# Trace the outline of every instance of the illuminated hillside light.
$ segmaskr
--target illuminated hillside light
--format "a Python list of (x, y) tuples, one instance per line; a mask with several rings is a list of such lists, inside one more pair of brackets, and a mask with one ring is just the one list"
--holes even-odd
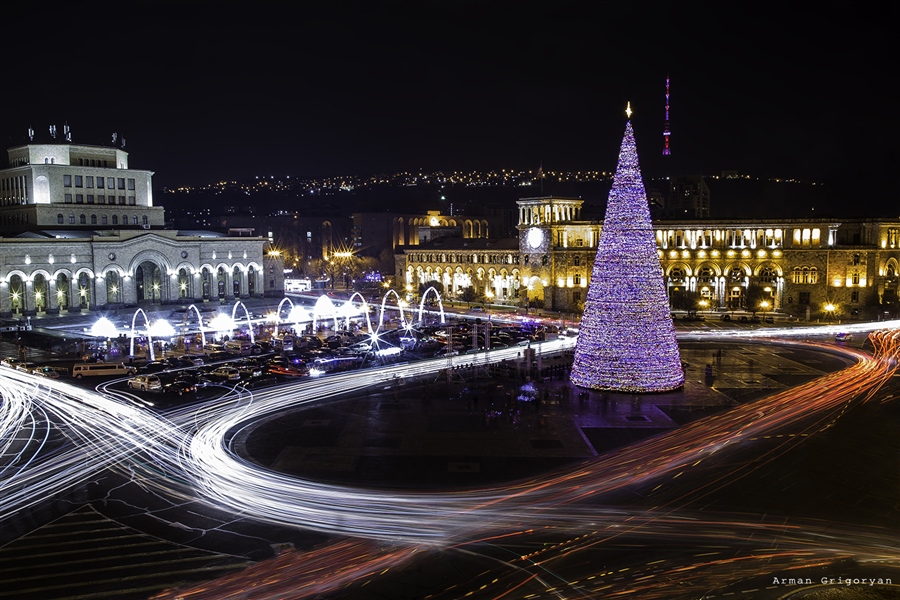
[(610, 193), (576, 347), (571, 381), (580, 387), (627, 392), (663, 392), (683, 387), (684, 376), (668, 303), (645, 191), (640, 170), (632, 126), (629, 120), (621, 146), (618, 165)]

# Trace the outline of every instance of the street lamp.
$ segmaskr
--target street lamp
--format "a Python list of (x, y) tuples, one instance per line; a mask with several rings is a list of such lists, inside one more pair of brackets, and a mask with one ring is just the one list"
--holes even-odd
[(834, 304), (829, 302), (830, 303), (825, 304), (824, 308), (826, 316), (829, 320), (833, 320), (836, 307)]

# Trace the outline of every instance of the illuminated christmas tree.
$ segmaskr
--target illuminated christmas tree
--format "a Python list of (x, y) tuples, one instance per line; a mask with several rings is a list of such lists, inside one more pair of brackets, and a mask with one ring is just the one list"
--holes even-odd
[(621, 146), (618, 165), (610, 193), (576, 347), (571, 381), (581, 387), (628, 392), (661, 392), (677, 389), (684, 384), (684, 376), (667, 298), (632, 128), (629, 119)]

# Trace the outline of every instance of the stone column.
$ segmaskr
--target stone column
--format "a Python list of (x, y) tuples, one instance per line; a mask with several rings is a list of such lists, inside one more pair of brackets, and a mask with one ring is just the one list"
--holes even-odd
[(230, 269), (225, 271), (225, 297), (226, 301), (233, 302), (235, 298), (234, 296), (233, 277), (232, 271)]
[(59, 307), (57, 289), (57, 282), (55, 278), (49, 278), (47, 286), (47, 298), (46, 307), (47, 305), (46, 314), (59, 314)]
[(121, 283), (122, 291), (122, 302), (127, 305), (133, 305), (137, 303), (137, 292), (136, 290), (137, 282), (135, 278), (126, 274), (126, 275), (122, 277)]
[(190, 291), (194, 299), (194, 303), (203, 303), (202, 274), (200, 270), (194, 271), (191, 276), (191, 289)]
[(81, 311), (80, 303), (81, 299), (79, 292), (79, 285), (77, 276), (73, 274), (73, 276), (69, 278), (68, 312), (73, 313)]
[(28, 316), (36, 315), (36, 312), (34, 298), (34, 287), (32, 279), (30, 277), (25, 280), (25, 288), (22, 300), (23, 311), (23, 315)]
[(4, 279), (0, 281), (0, 317), (9, 318), (12, 314), (11, 303), (9, 295), (9, 283)]

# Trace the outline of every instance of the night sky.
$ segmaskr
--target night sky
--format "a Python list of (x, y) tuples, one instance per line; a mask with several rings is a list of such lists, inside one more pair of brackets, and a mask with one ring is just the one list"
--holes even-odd
[[(898, 214), (898, 122), (890, 93), (896, 79), (893, 8), (886, 2), (819, 2), (807, 10), (782, 8), (784, 3), (494, 2), (449, 0), (440, 2), (119, 2), (25, 2), (3, 7), (3, 84), (0, 88), (0, 131), (5, 147), (23, 142), (29, 124), (43, 140), (49, 124), (70, 125), (75, 143), (108, 143), (114, 131), (125, 137), (133, 168), (154, 170), (156, 186), (194, 185), (258, 175), (324, 176), (419, 170), (494, 169), (613, 170), (624, 126), (624, 103), (631, 100), (637, 142), (645, 177), (668, 173), (716, 175), (723, 170), (824, 183), (852, 204), (871, 203), (873, 213)], [(661, 156), (666, 74), (671, 77), (671, 162)]]

